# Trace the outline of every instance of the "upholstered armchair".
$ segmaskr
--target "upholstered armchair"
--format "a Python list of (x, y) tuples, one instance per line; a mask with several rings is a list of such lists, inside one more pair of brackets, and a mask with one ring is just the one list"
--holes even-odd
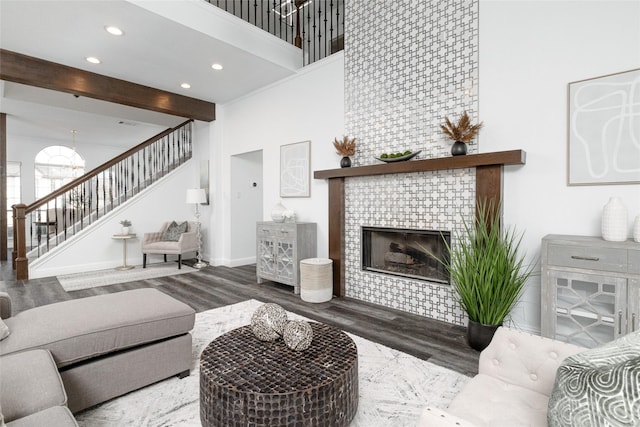
[[(164, 257), (164, 262), (167, 262), (167, 255), (178, 255), (178, 268), (181, 269), (182, 261), (182, 255), (188, 253), (193, 253), (198, 251), (198, 245), (196, 232), (197, 226), (197, 222), (188, 222), (187, 228), (185, 232), (179, 234), (179, 236), (170, 236), (174, 233), (168, 233), (171, 222), (165, 222), (159, 232), (144, 233), (141, 245), (143, 256), (143, 268), (146, 268), (147, 254), (162, 254)], [(176, 241), (171, 239), (177, 238)]]

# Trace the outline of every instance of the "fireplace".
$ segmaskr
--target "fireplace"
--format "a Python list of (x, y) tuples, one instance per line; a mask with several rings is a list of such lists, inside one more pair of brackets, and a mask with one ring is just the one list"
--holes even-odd
[(370, 227), (362, 227), (362, 270), (407, 277), (414, 279), (450, 284), (450, 278), (446, 268), (433, 257), (443, 260), (449, 260), (448, 246), (450, 246), (450, 232), (441, 231)]

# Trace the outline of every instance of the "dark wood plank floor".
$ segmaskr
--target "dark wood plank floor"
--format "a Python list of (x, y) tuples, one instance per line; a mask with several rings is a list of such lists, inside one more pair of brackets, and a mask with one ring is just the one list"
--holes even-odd
[(277, 303), (286, 309), (317, 321), (327, 323), (365, 338), (470, 376), (477, 373), (479, 352), (470, 349), (466, 343), (465, 328), (349, 298), (335, 298), (329, 302), (317, 304), (307, 303), (294, 294), (292, 287), (270, 282), (257, 285), (256, 280), (255, 265), (231, 268), (209, 266), (196, 273), (190, 273), (70, 292), (66, 292), (55, 277), (22, 281), (16, 281), (9, 278), (10, 263), (2, 262), (0, 266), (1, 277), (0, 290), (8, 292), (13, 299), (13, 314), (33, 307), (65, 300), (145, 287), (154, 287), (186, 303), (199, 312), (251, 299)]

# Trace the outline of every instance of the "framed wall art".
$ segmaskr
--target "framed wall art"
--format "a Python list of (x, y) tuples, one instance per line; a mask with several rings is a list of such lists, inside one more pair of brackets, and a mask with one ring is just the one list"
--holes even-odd
[(568, 83), (568, 185), (588, 185), (640, 183), (640, 68), (604, 76)]
[(310, 197), (310, 141), (294, 143), (280, 146), (280, 197)]

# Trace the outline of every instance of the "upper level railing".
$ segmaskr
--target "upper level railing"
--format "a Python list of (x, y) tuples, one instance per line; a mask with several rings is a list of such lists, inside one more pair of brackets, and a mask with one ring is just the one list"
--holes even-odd
[(302, 49), (305, 65), (309, 64), (344, 49), (344, 0), (204, 0)]
[(13, 205), (13, 267), (16, 271), (16, 280), (28, 280), (28, 259), (36, 259), (108, 213), (156, 181), (181, 165), (192, 157), (192, 120), (188, 120), (175, 128), (169, 129), (136, 146), (29, 205), (21, 204)]

